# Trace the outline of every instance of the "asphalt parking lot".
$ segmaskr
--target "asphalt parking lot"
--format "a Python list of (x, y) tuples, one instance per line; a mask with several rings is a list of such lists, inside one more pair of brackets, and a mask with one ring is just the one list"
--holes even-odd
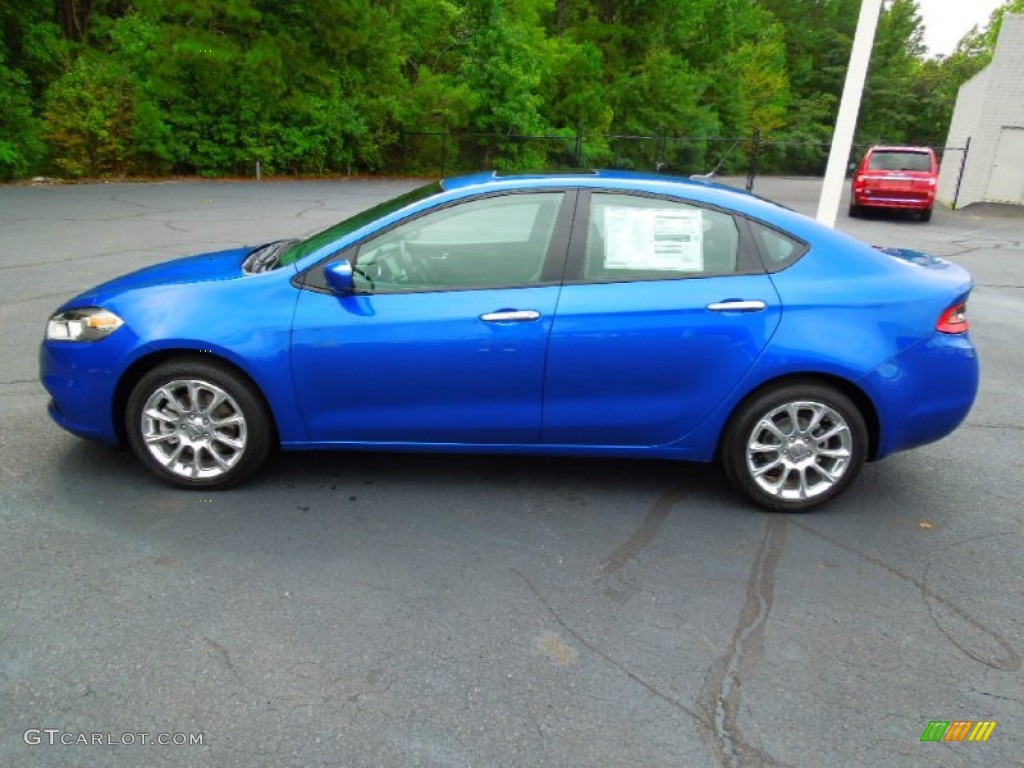
[[(820, 512), (799, 516), (767, 515), (744, 504), (714, 469), (663, 462), (371, 454), (285, 454), (273, 458), (258, 478), (237, 490), (199, 495), (163, 487), (127, 454), (87, 444), (49, 422), (35, 355), (47, 317), (61, 302), (97, 282), (177, 255), (309, 233), (418, 184), (412, 180), (319, 182), (122, 184), (0, 187), (0, 521), (0, 766), (613, 766), (1024, 766), (1024, 354), (1024, 210), (988, 206), (937, 212), (929, 225), (890, 217), (840, 218), (837, 226), (875, 244), (916, 248), (956, 260), (976, 276), (970, 316), (984, 367), (980, 397), (966, 424), (944, 441), (868, 466), (853, 490)], [(986, 743), (921, 743), (922, 732), (932, 720), (998, 722)], [(758, 179), (758, 193), (812, 214), (818, 194), (813, 180)]]

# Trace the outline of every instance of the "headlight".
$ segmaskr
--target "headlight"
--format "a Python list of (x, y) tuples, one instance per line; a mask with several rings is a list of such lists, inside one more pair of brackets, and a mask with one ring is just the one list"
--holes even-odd
[(104, 338), (115, 331), (123, 325), (123, 320), (111, 312), (101, 308), (84, 308), (65, 311), (52, 316), (48, 321), (46, 333), (46, 340), (79, 341), (94, 341)]

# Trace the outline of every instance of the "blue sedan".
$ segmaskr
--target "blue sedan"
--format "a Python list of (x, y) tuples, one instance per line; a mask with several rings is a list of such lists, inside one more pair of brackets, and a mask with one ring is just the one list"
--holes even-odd
[(227, 488), (254, 474), (272, 449), (367, 449), (581, 455), (719, 462), (738, 492), (769, 510), (801, 511), (827, 501), (851, 485), (864, 463), (945, 437), (964, 420), (977, 394), (978, 364), (965, 313), (972, 278), (955, 264), (912, 252), (875, 249), (770, 202), (725, 187), (658, 176), (601, 172), (526, 176), (479, 174), (427, 185), (309, 237), (190, 257), (150, 267), (91, 289), (63, 305), (50, 319), (41, 349), (41, 375), (54, 421), (77, 436), (128, 447), (161, 479), (185, 488)]

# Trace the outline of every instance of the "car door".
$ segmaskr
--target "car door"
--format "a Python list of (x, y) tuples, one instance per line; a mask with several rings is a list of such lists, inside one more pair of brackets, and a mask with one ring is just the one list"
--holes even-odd
[[(295, 386), (311, 440), (322, 443), (357, 442), (476, 444), (536, 443), (540, 441), (542, 385), (545, 355), (562, 276), (575, 194), (557, 190), (486, 196), (452, 204), (403, 221), (311, 269), (304, 276), (294, 321), (292, 363)], [(353, 262), (356, 293), (340, 296), (330, 291), (322, 272), (325, 264), (344, 257)]]
[(580, 193), (566, 280), (552, 330), (546, 378), (543, 439), (548, 444), (638, 446), (674, 443), (698, 426), (749, 371), (779, 322), (780, 298), (758, 260), (744, 221), (730, 213), (662, 197), (596, 191)]

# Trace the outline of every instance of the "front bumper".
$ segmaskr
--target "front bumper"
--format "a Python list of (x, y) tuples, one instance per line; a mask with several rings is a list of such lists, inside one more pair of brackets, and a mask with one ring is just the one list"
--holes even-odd
[(61, 427), (78, 436), (111, 445), (119, 445), (119, 441), (113, 411), (117, 383), (126, 366), (130, 351), (136, 348), (137, 340), (126, 327), (108, 337), (96, 342), (66, 342), (44, 341), (40, 349), (40, 380), (52, 398), (48, 408), (50, 416)]

